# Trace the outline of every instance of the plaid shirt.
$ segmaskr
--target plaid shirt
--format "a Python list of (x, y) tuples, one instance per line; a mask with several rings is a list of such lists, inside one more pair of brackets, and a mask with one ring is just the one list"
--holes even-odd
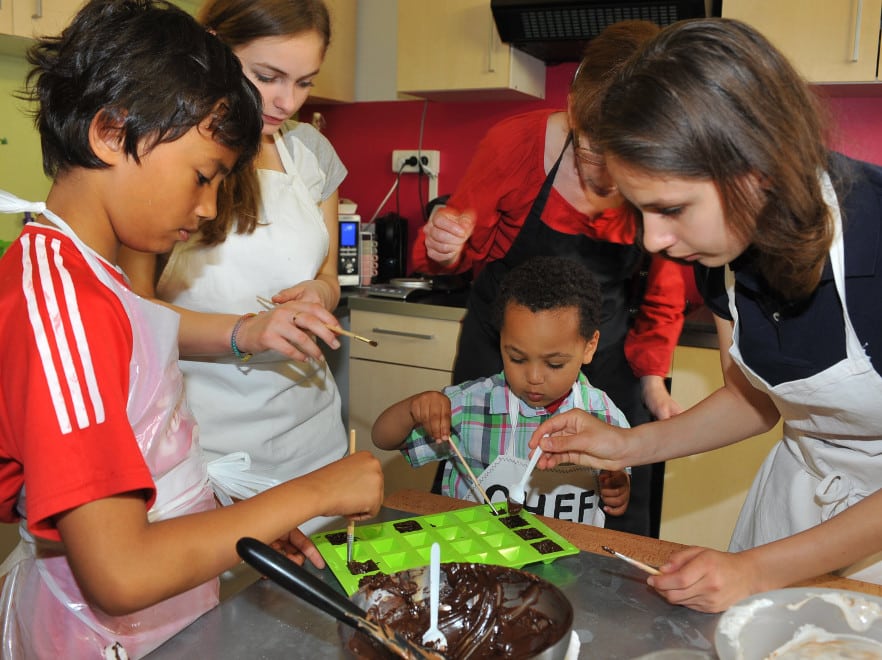
[[(535, 429), (552, 415), (543, 408), (534, 408), (519, 400), (519, 408), (516, 428), (512, 428), (508, 407), (508, 390), (503, 373), (447, 387), (442, 391), (451, 401), (451, 436), (477, 477), (499, 456), (506, 453), (527, 460), (529, 453), (528, 443)], [(447, 443), (436, 443), (421, 426), (412, 431), (401, 451), (411, 465), (417, 467), (436, 461), (453, 458), (445, 464), (441, 494), (462, 499), (470, 499), (470, 480)], [(593, 387), (580, 371), (578, 381), (585, 410), (605, 422), (620, 427), (630, 426), (624, 415), (602, 390)], [(569, 393), (555, 414), (573, 409), (573, 392)], [(514, 448), (508, 447), (513, 440)]]

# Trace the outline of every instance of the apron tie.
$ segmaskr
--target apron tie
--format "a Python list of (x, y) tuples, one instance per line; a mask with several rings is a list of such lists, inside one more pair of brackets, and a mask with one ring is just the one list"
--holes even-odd
[(868, 493), (858, 491), (854, 482), (847, 473), (839, 471), (833, 471), (823, 478), (815, 489), (815, 496), (822, 509), (822, 520), (826, 520), (836, 515), (864, 498)]
[(46, 209), (46, 204), (43, 202), (30, 202), (22, 199), (5, 191), (0, 190), (0, 213), (8, 214), (28, 212), (36, 214), (43, 214)]
[(249, 472), (251, 465), (251, 459), (249, 453), (242, 451), (230, 453), (209, 462), (207, 466), (209, 479), (219, 500), (225, 507), (233, 503), (233, 498), (240, 499), (246, 499), (271, 487), (278, 485), (280, 481), (274, 478)]

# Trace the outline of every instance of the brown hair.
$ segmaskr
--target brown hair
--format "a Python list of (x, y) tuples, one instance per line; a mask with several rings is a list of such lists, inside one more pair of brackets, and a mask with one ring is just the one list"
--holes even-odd
[[(694, 19), (670, 25), (646, 45), (608, 84), (601, 100), (589, 114), (578, 119), (595, 149), (614, 155), (638, 170), (681, 178), (711, 180), (719, 187), (725, 220), (737, 235), (751, 244), (760, 273), (775, 292), (789, 299), (805, 299), (817, 286), (832, 239), (832, 229), (818, 180), (819, 172), (827, 170), (829, 153), (825, 145), (826, 123), (816, 98), (786, 58), (752, 27), (732, 19)], [(749, 182), (759, 182), (760, 195)]]
[(590, 114), (592, 104), (596, 101), (604, 83), (619, 72), (629, 57), (633, 54), (646, 42), (659, 33), (660, 27), (654, 23), (642, 20), (629, 20), (618, 22), (608, 26), (597, 36), (588, 42), (570, 87), (570, 111), (572, 117), (582, 117)]
[[(261, 38), (294, 35), (315, 30), (323, 39), (325, 52), (330, 42), (331, 30), (329, 13), (323, 0), (206, 0), (198, 14), (199, 22), (233, 49)], [(256, 170), (252, 167), (242, 169), (226, 178), (218, 193), (218, 214), (216, 218), (202, 227), (200, 241), (207, 246), (222, 243), (234, 224), (236, 233), (252, 233), (257, 225), (260, 200), (260, 191)]]

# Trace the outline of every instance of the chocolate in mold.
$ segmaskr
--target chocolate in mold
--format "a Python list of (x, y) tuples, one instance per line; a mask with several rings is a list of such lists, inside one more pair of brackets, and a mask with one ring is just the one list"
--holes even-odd
[(423, 528), (418, 521), (414, 520), (407, 520), (394, 523), (393, 526), (397, 531), (403, 533), (421, 530)]
[[(554, 645), (568, 633), (572, 625), (572, 608), (557, 588), (534, 575), (500, 566), (481, 564), (455, 563), (442, 565), (442, 587), (440, 593), (439, 627), (447, 638), (448, 646), (445, 657), (450, 659), (529, 658)], [(362, 578), (360, 591), (355, 598), (356, 604), (362, 597), (367, 603), (367, 619), (382, 622), (419, 645), (429, 623), (428, 600), (415, 576), (420, 574), (417, 569), (391, 575), (377, 574)], [(387, 649), (381, 648), (361, 633), (354, 633), (348, 641), (347, 650), (358, 657), (371, 660), (393, 657)]]
[(549, 539), (544, 539), (544, 540), (531, 544), (534, 548), (542, 554), (549, 554), (557, 552), (562, 550), (561, 546)]
[(527, 525), (527, 521), (523, 519), (520, 515), (511, 515), (509, 516), (500, 517), (499, 520), (502, 523), (507, 527), (511, 529), (522, 527)]
[(341, 545), (347, 543), (347, 534), (346, 530), (341, 532), (336, 532), (327, 534), (325, 538), (332, 545)]
[(532, 540), (540, 538), (544, 536), (538, 529), (531, 527), (527, 527), (525, 528), (512, 530), (516, 534), (524, 540)]
[(370, 559), (365, 562), (358, 562), (354, 561), (348, 562), (347, 566), (353, 575), (360, 575), (375, 572), (380, 569), (374, 560)]

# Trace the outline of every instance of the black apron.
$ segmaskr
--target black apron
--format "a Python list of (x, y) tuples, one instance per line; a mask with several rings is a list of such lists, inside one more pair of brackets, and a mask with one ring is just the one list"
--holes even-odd
[[(571, 141), (569, 136), (559, 157), (548, 173), (519, 233), (505, 256), (484, 266), (471, 287), (454, 365), (453, 382), (459, 383), (499, 373), (503, 369), (498, 332), (491, 321), (491, 309), (503, 278), (512, 268), (534, 256), (558, 256), (582, 261), (589, 267), (601, 288), (602, 304), (599, 345), (592, 362), (582, 368), (592, 385), (605, 391), (626, 416), (632, 426), (650, 421), (650, 415), (642, 401), (640, 383), (626, 359), (624, 351), (625, 337), (630, 327), (633, 291), (644, 253), (640, 246), (602, 242), (581, 234), (573, 235), (558, 232), (544, 223), (541, 218), (563, 155)], [(633, 467), (631, 499), (626, 514), (620, 517), (607, 516), (607, 527), (645, 535), (650, 535), (649, 500), (651, 466)]]

